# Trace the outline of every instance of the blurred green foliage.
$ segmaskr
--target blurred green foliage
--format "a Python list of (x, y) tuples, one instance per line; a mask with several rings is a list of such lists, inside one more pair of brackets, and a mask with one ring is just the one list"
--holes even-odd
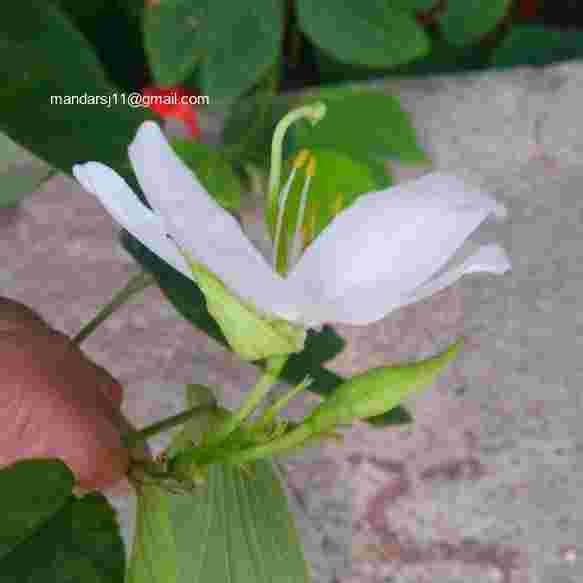
[(0, 583), (59, 583), (81, 581), (96, 583), (122, 583), (125, 569), (125, 551), (114, 511), (103, 494), (91, 493), (79, 498), (73, 494), (74, 476), (66, 465), (57, 460), (23, 460), (0, 470), (0, 494), (2, 502), (2, 520), (0, 524)]
[[(550, 30), (540, 23), (524, 23), (524, 14), (544, 13), (544, 3), (536, 0), (361, 0), (352, 4), (330, 0), (268, 0), (234, 3), (224, 0), (87, 0), (81, 3), (70, 0), (32, 0), (6, 10), (0, 23), (0, 131), (57, 170), (69, 172), (72, 162), (89, 159), (106, 161), (132, 181), (124, 151), (138, 124), (151, 114), (118, 103), (112, 107), (79, 105), (59, 106), (50, 104), (51, 95), (107, 95), (117, 91), (141, 91), (145, 85), (171, 86), (178, 83), (210, 97), (212, 108), (228, 113), (225, 129), (226, 151), (189, 153), (192, 163), (198, 155), (197, 169), (210, 175), (218, 164), (223, 183), (219, 190), (232, 187), (236, 193), (248, 186), (249, 164), (265, 172), (270, 134), (277, 119), (299, 100), (292, 97), (279, 99), (286, 88), (325, 85), (396, 75), (418, 75), (520, 65), (539, 65), (583, 55), (583, 32)], [(382, 184), (382, 170), (376, 157), (392, 157), (407, 162), (424, 162), (424, 155), (415, 142), (412, 126), (395, 98), (357, 94), (341, 102), (334, 94), (322, 94), (316, 89), (310, 96), (335, 100), (336, 109), (310, 137), (300, 126), (287, 144), (288, 152), (308, 140), (319, 147), (342, 149), (352, 157), (367, 162)], [(39, 171), (0, 173), (0, 205), (16, 205), (21, 192), (33, 190), (44, 177)], [(0, 143), (0, 161), (3, 157), (4, 145)], [(374, 158), (368, 153), (376, 147)]]

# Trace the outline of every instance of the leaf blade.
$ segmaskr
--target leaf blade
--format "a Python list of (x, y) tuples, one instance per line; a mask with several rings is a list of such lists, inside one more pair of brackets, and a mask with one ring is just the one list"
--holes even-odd
[(396, 9), (388, 2), (367, 2), (347, 3), (330, 0), (299, 0), (297, 6), (299, 26), (320, 48), (332, 54), (342, 62), (372, 67), (390, 67), (408, 62), (427, 53), (430, 45), (426, 33), (416, 24), (415, 20), (408, 12)]
[[(98, 160), (111, 166), (133, 182), (127, 159), (127, 144), (131, 142), (140, 123), (150, 115), (143, 109), (132, 109), (120, 102), (116, 87), (110, 83), (92, 48), (84, 37), (55, 5), (39, 0), (17, 4), (0, 19), (0, 129), (14, 140), (51, 165), (70, 174), (72, 165), (78, 161)], [(82, 96), (95, 96), (106, 97), (117, 93), (118, 97), (117, 105), (87, 105), (79, 101)], [(50, 104), (52, 97), (76, 96), (77, 101), (69, 105)]]
[(323, 101), (327, 106), (327, 114), (314, 128), (305, 123), (296, 125), (294, 129), (295, 146), (299, 148), (317, 148), (332, 149), (358, 159), (362, 157), (395, 158), (403, 162), (418, 163), (427, 162), (427, 157), (419, 145), (409, 114), (403, 110), (397, 97), (367, 90), (338, 87), (316, 92), (302, 98), (302, 104), (316, 100)]
[[(39, 504), (47, 505), (47, 500), (58, 501), (33, 524), (34, 528), (27, 528), (8, 552), (0, 556), (0, 583), (12, 583), (17, 580), (29, 583), (62, 583), (66, 581), (83, 581), (87, 583), (123, 583), (125, 556), (123, 543), (113, 508), (101, 494), (93, 493), (79, 499), (72, 495), (74, 480), (73, 474), (62, 462), (55, 460), (24, 460), (0, 472), (0, 491), (6, 495), (7, 484), (11, 479), (21, 486), (9, 499), (10, 507), (3, 515), (1, 540), (6, 543), (7, 523), (27, 513), (38, 511)], [(28, 509), (22, 505), (22, 496), (27, 496)], [(14, 476), (19, 473), (19, 480), (14, 481)], [(15, 505), (15, 497), (21, 501)]]
[(269, 0), (257, 0), (252, 3), (243, 2), (230, 4), (228, 8), (222, 3), (209, 0), (194, 3), (188, 0), (169, 0), (146, 8), (144, 23), (144, 39), (150, 63), (157, 83), (161, 85), (172, 85), (182, 82), (197, 68), (198, 84), (202, 91), (216, 99), (237, 97), (256, 83), (264, 72), (277, 61), (282, 33), (282, 3)]
[[(67, 503), (74, 484), (74, 477), (70, 470), (61, 462), (54, 460), (47, 461), (31, 460), (23, 460), (0, 470), (0, 498), (5, 504), (10, 500), (10, 511), (5, 513), (0, 534), (0, 560), (55, 514)], [(44, 485), (44, 495), (39, 497), (38, 486), (39, 482)]]
[(578, 30), (566, 30), (550, 29), (543, 26), (514, 26), (509, 34), (493, 52), (490, 61), (493, 66), (500, 67), (507, 67), (523, 65), (536, 66), (543, 66), (559, 61), (580, 58), (583, 54), (583, 33)]
[(509, 4), (509, 0), (449, 0), (444, 14), (439, 20), (442, 32), (447, 41), (456, 46), (462, 46), (478, 40), (492, 30), (505, 15)]
[(188, 167), (192, 169), (209, 194), (213, 196), (222, 207), (231, 210), (237, 210), (241, 207), (242, 189), (241, 181), (235, 173), (233, 167), (221, 151), (201, 142), (182, 140), (172, 140), (172, 147)]
[[(203, 583), (207, 581), (238, 583), (269, 583), (274, 580), (292, 583), (307, 582), (307, 568), (284, 493), (273, 470), (270, 462), (260, 461), (249, 466), (254, 477), (245, 477), (241, 470), (230, 466), (216, 465), (210, 468), (208, 482), (203, 491), (187, 496), (175, 496), (169, 500), (169, 518), (174, 527), (179, 559), (179, 583)], [(207, 547), (205, 541), (213, 541), (212, 547)]]

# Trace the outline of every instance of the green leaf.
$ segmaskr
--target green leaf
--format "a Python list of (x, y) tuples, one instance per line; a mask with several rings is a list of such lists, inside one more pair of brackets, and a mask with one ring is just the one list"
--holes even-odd
[(25, 150), (19, 146), (4, 134), (0, 133), (0, 207), (7, 207), (16, 206), (23, 198), (36, 190), (51, 174), (51, 168), (42, 161), (32, 156)]
[(555, 30), (537, 26), (515, 26), (501, 44), (494, 50), (491, 60), (491, 64), (497, 67), (506, 67), (523, 65), (536, 66), (544, 66), (555, 62), (579, 58), (583, 57), (583, 32), (576, 30)]
[(492, 30), (505, 15), (509, 4), (509, 0), (448, 0), (446, 11), (440, 19), (441, 30), (446, 40), (455, 45), (463, 45), (468, 44), (479, 39)]
[(142, 43), (141, 13), (144, 3), (133, 0), (85, 0), (81, 3), (77, 0), (52, 0), (74, 24), (94, 47), (96, 53), (103, 64), (108, 74), (116, 84), (128, 91), (143, 87), (146, 74), (146, 59)]
[(309, 581), (306, 565), (285, 496), (271, 463), (260, 461), (249, 466), (246, 472), (230, 466), (216, 465), (210, 467), (208, 483), (191, 494), (171, 494), (151, 486), (144, 487), (139, 496), (136, 538), (127, 583), (271, 583), (272, 581), (298, 583)]
[(33, 153), (58, 169), (70, 173), (72, 165), (77, 162), (95, 160), (108, 164), (133, 181), (127, 159), (127, 145), (133, 138), (138, 125), (147, 117), (144, 110), (133, 110), (119, 103), (108, 108), (104, 105), (51, 105), (51, 96), (108, 96), (118, 90), (108, 81), (95, 54), (86, 40), (54, 5), (43, 0), (32, 0), (26, 3), (16, 3), (0, 18), (0, 129)]
[(197, 141), (173, 140), (171, 144), (178, 155), (195, 173), (202, 184), (222, 207), (232, 210), (240, 209), (241, 204), (242, 188), (241, 181), (235, 173), (231, 164), (225, 157), (221, 151), (217, 150), (206, 144)]
[(366, 421), (375, 427), (381, 428), (386, 426), (395, 425), (404, 425), (413, 423), (413, 418), (409, 411), (402, 406), (399, 405), (391, 409), (384, 414), (367, 418)]
[(375, 158), (366, 158), (355, 158), (356, 161), (360, 162), (368, 167), (369, 172), (374, 184), (374, 190), (381, 190), (390, 187), (394, 182), (392, 174), (386, 163)]
[(490, 47), (483, 46), (479, 44), (460, 46), (455, 46), (440, 38), (433, 39), (431, 52), (424, 58), (394, 69), (391, 73), (398, 76), (423, 76), (454, 73), (483, 69), (487, 67), (487, 60), (491, 51)]
[(168, 86), (182, 82), (192, 71), (197, 63), (202, 57), (205, 48), (201, 40), (201, 20), (204, 13), (204, 3), (195, 3), (188, 0), (168, 0), (158, 3), (153, 3), (144, 10), (144, 44), (154, 78), (159, 85)]
[(12, 551), (19, 544), (46, 522), (66, 504), (71, 494), (75, 479), (70, 470), (61, 462), (54, 460), (24, 460), (0, 470), (0, 499), (5, 510), (1, 512), (2, 518), (0, 526), (0, 560)]
[(280, 50), (283, 16), (281, 2), (270, 0), (259, 0), (226, 4), (210, 0), (195, 2), (188, 0), (166, 0), (145, 9), (144, 36), (146, 48), (154, 76), (160, 85), (171, 85), (183, 81), (198, 66), (198, 81), (201, 91), (217, 99), (237, 97), (255, 84), (266, 70), (277, 62)]
[(169, 519), (169, 506), (171, 499), (168, 493), (155, 486), (144, 486), (138, 491), (135, 524), (134, 537), (127, 575), (125, 583), (178, 583), (178, 562), (177, 541)]
[(294, 126), (294, 145), (298, 148), (319, 148), (335, 150), (357, 159), (375, 157), (383, 159), (394, 158), (404, 162), (415, 163), (427, 162), (427, 158), (417, 142), (416, 134), (411, 122), (409, 114), (403, 110), (397, 97), (376, 92), (341, 87), (316, 92), (302, 98), (301, 104), (322, 100), (327, 106), (327, 114), (315, 127), (305, 123), (299, 123)]
[(429, 39), (423, 29), (418, 26), (413, 16), (404, 11), (395, 8), (391, 2), (338, 2), (334, 0), (298, 0), (297, 7), (299, 26), (317, 46), (332, 54), (342, 62), (374, 67), (390, 67), (407, 62), (424, 55), (429, 49)]
[(82, 581), (86, 583), (122, 583), (125, 569), (125, 553), (114, 511), (101, 494), (91, 494), (78, 499), (71, 495), (75, 477), (62, 462), (54, 460), (25, 460), (0, 471), (0, 495), (4, 505), (0, 530), (0, 583), (24, 582), (29, 583), (64, 583)]
[(125, 550), (113, 509), (101, 494), (92, 494), (79, 499), (71, 498), (61, 511), (54, 516), (28, 539), (20, 545), (0, 563), (0, 583), (24, 582), (29, 583), (123, 583), (125, 566)]
[[(244, 470), (232, 466), (214, 465), (210, 467), (206, 484), (187, 494), (171, 494), (156, 486), (140, 486), (138, 492), (137, 524), (127, 583), (233, 583), (308, 582), (306, 565), (285, 496), (271, 463), (262, 461), (251, 465)], [(194, 438), (219, 419), (210, 415), (201, 427), (199, 420), (190, 420), (173, 439), (167, 452), (177, 453)], [(214, 396), (207, 387), (192, 384), (187, 389), (187, 402), (189, 407), (214, 402)]]
[[(375, 183), (367, 166), (355, 161), (343, 154), (328, 150), (311, 148), (310, 151), (316, 163), (316, 172), (311, 181), (304, 217), (301, 228), (302, 250), (311, 244), (336, 215), (349, 206), (362, 194), (374, 190)], [(286, 242), (279, 247), (278, 265), (288, 265), (288, 252), (294, 238), (302, 190), (305, 178), (302, 169), (297, 174), (287, 199), (282, 223), (281, 240)], [(265, 214), (272, 238), (274, 235), (279, 208), (275, 205)], [(288, 164), (287, 175), (291, 170), (291, 160)]]
[(260, 94), (255, 94), (248, 97), (246, 96), (236, 101), (230, 109), (223, 130), (222, 140), (225, 145), (230, 160), (234, 163), (241, 163), (250, 162), (267, 170), (269, 165), (272, 136), (277, 123), (290, 109), (289, 97)]
[(3, 173), (7, 171), (13, 166), (21, 162), (23, 158), (30, 156), (25, 149), (22, 148), (7, 136), (4, 134), (0, 133), (0, 173)]
[(21, 164), (8, 172), (0, 174), (0, 207), (15, 207), (26, 196), (33, 193), (46, 180), (50, 177), (52, 173), (47, 167), (43, 167), (32, 164)]
[(401, 10), (413, 12), (423, 12), (431, 10), (440, 0), (391, 0), (391, 3), (394, 8)]

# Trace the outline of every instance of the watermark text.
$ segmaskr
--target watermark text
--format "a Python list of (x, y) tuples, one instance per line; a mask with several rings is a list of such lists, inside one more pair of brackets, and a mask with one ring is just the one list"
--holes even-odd
[(208, 95), (186, 95), (174, 93), (159, 95), (144, 95), (138, 92), (125, 93), (121, 92), (116, 92), (106, 95), (95, 95), (86, 93), (75, 95), (50, 95), (50, 105), (95, 105), (110, 108), (119, 105), (126, 105), (132, 108), (145, 108), (153, 106), (176, 106), (180, 105), (189, 106), (210, 105), (210, 99)]

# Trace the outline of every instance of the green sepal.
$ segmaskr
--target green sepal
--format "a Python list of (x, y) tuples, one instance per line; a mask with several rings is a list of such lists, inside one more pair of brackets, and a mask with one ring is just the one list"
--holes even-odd
[(333, 394), (317, 407), (305, 421), (316, 432), (327, 431), (339, 424), (347, 424), (357, 420), (377, 416), (391, 410), (412, 393), (431, 384), (442, 370), (454, 359), (463, 345), (465, 339), (461, 337), (445, 351), (429, 359), (404, 365), (374, 368), (352, 378), (336, 389)]
[(302, 327), (281, 319), (271, 317), (261, 314), (252, 306), (230, 292), (221, 281), (202, 265), (187, 257), (195, 281), (205, 296), (208, 311), (216, 321), (232, 349), (244, 360), (252, 361), (280, 355), (284, 355), (299, 352), (303, 349), (306, 337), (306, 330)]

